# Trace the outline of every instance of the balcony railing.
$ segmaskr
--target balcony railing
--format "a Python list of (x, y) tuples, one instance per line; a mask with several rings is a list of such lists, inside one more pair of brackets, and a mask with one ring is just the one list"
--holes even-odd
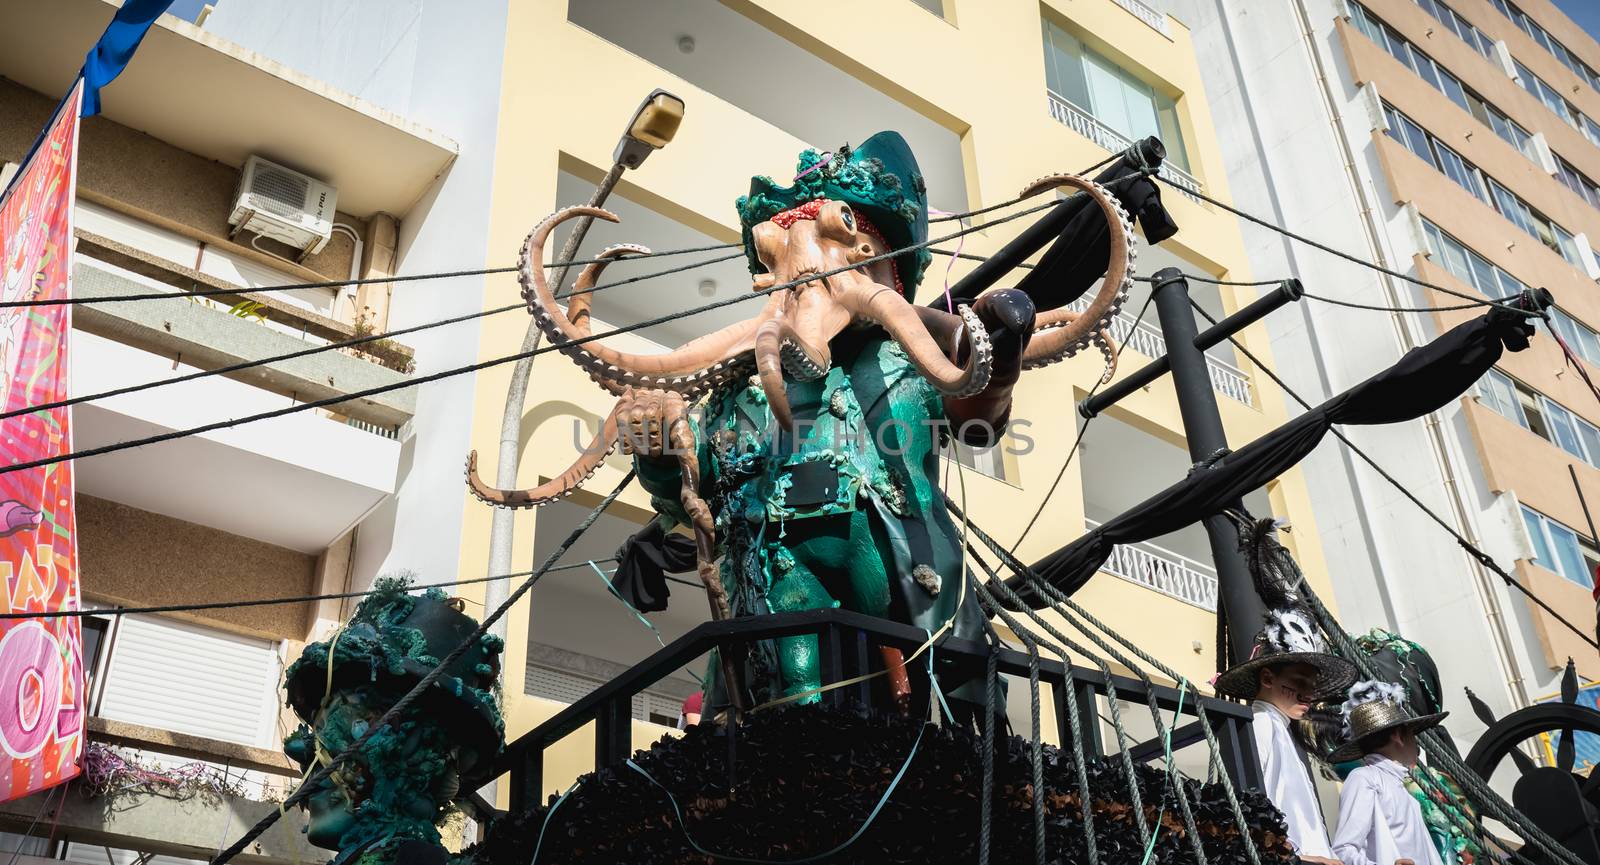
[[(1117, 545), (1101, 570), (1214, 613), (1217, 607), (1217, 577), (1214, 568), (1174, 552), (1149, 544)], [(1090, 529), (1101, 524), (1092, 520), (1085, 520)]]
[[(1077, 106), (1058, 94), (1047, 90), (1049, 109), (1052, 117), (1064, 125), (1110, 152), (1120, 152), (1130, 147), (1133, 142), (1125, 136), (1096, 119), (1091, 113)], [(1202, 203), (1193, 193), (1203, 191), (1203, 186), (1197, 178), (1168, 161), (1163, 161), (1159, 174), (1178, 187), (1192, 200)], [(1126, 6), (1137, 1), (1128, 0), (1122, 5)]]
[(1171, 38), (1166, 14), (1153, 8), (1140, 0), (1114, 0), (1117, 4), (1160, 33)]
[[(1142, 321), (1135, 328), (1135, 319), (1126, 312), (1121, 312), (1111, 323), (1109, 330), (1119, 345), (1125, 345), (1151, 359), (1166, 354), (1166, 344), (1158, 329)], [(1252, 385), (1250, 379), (1242, 370), (1223, 360), (1208, 354), (1206, 358), (1209, 376), (1214, 388), (1220, 393), (1248, 406), (1254, 407)], [(1087, 308), (1090, 299), (1086, 296), (1069, 304), (1068, 308), (1081, 312)]]

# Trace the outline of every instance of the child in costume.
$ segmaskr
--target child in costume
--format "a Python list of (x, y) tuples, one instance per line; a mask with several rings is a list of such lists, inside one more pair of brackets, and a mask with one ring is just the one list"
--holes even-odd
[(1340, 821), (1333, 839), (1333, 852), (1346, 865), (1443, 865), (1419, 805), (1405, 786), (1405, 779), (1420, 757), (1417, 734), (1438, 724), (1447, 712), (1414, 717), (1406, 709), (1405, 690), (1398, 685), (1377, 681), (1363, 681), (1352, 687), (1344, 708), (1347, 742), (1329, 756), (1335, 762), (1360, 757), (1363, 764), (1349, 774), (1340, 798)]
[(1356, 676), (1352, 663), (1329, 653), (1302, 610), (1287, 608), (1270, 611), (1249, 659), (1227, 670), (1214, 682), (1218, 694), (1252, 700), (1252, 729), (1263, 778), (1263, 791), (1285, 817), (1289, 838), (1302, 860), (1327, 865), (1336, 859), (1315, 792), (1298, 744), (1289, 731), (1289, 722), (1303, 718), (1311, 704), (1341, 694)]

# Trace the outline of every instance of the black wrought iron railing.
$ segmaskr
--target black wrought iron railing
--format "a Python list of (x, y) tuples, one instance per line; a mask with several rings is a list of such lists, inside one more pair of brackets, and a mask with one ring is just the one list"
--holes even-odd
[[(510, 811), (518, 814), (537, 806), (544, 791), (544, 752), (593, 721), (596, 770), (620, 764), (632, 754), (632, 698), (715, 648), (731, 653), (753, 641), (804, 634), (818, 635), (823, 684), (844, 681), (872, 670), (880, 646), (910, 652), (927, 640), (921, 629), (844, 610), (818, 610), (704, 623), (508, 745), (495, 765), (495, 778), (510, 776)], [(1180, 694), (1176, 688), (1157, 685), (1151, 695), (1140, 680), (1119, 676), (1106, 677), (1101, 671), (1040, 659), (1040, 681), (1051, 684), (1060, 743), (1072, 742), (1065, 699), (1077, 700), (1079, 715), (1090, 720), (1100, 717), (1100, 700), (1112, 685), (1123, 701), (1143, 703), (1153, 698), (1164, 712), (1182, 711), (1171, 736), (1174, 751), (1204, 741), (1198, 717), (1203, 714), (1216, 732), (1222, 766), (1236, 786), (1259, 788), (1259, 769), (1249, 728), (1251, 714), (1248, 707), (1214, 698)], [(946, 638), (935, 647), (941, 665), (953, 665), (953, 673), (981, 675), (990, 651), (983, 642)], [(1020, 687), (1027, 688), (1028, 655), (1002, 648), (997, 663), (1001, 675), (1020, 678)], [(824, 698), (834, 702), (870, 701), (873, 683), (864, 682), (826, 692)], [(1107, 755), (1098, 722), (1084, 725), (1081, 748), (1093, 760)], [(1161, 759), (1164, 743), (1153, 738), (1129, 748), (1135, 761)], [(729, 736), (730, 762), (736, 747), (736, 731)]]

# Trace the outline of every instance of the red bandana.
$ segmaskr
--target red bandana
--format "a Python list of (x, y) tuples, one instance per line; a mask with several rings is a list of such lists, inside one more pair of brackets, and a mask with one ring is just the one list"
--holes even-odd
[[(815, 220), (822, 206), (827, 203), (828, 199), (816, 199), (774, 215), (770, 220), (781, 228), (788, 229), (797, 221), (806, 220)], [(858, 231), (864, 232), (875, 240), (879, 248), (883, 250), (890, 249), (879, 230), (860, 213), (856, 211), (855, 216)], [(892, 258), (890, 261), (895, 290), (904, 297), (906, 293), (898, 272), (898, 265)]]

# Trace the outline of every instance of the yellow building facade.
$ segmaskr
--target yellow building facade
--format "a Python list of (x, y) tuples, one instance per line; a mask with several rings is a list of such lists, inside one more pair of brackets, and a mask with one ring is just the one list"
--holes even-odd
[[(559, 207), (584, 202), (610, 164), (617, 135), (641, 97), (658, 86), (684, 98), (687, 114), (675, 140), (623, 179), (607, 204), (624, 216), (620, 226), (596, 226), (580, 258), (612, 241), (729, 243), (740, 237), (733, 202), (759, 173), (785, 181), (801, 149), (829, 149), (903, 123), (927, 173), (933, 205), (960, 212), (1007, 200), (1040, 175), (1077, 171), (1107, 158), (1118, 137), (1142, 137), (1142, 115), (1113, 103), (1145, 94), (1169, 131), (1176, 120), (1185, 179), (1224, 201), (1230, 196), (1193, 46), (1186, 28), (1134, 0), (870, 0), (738, 0), (628, 4), (521, 0), (509, 6), (487, 259), (511, 260), (532, 226)], [(1052, 493), (1052, 485), (1083, 422), (1074, 407), (1102, 374), (1102, 358), (1091, 354), (1022, 377), (1013, 417), (1025, 421), (1031, 449), (1013, 437), (1009, 456), (971, 456), (946, 486), (985, 530), (1011, 545), (1040, 506), (1043, 512), (1016, 552), (1030, 562), (1079, 536), (1087, 520), (1104, 519), (1181, 478), (1189, 463), (1173, 385), (1164, 378), (1091, 423), (1083, 446)], [(1194, 532), (1173, 541), (1192, 556), (1162, 546), (1124, 550), (1078, 594), (1078, 601), (1195, 683), (1214, 674), (1215, 619), (1205, 603), (1208, 554)], [(537, 686), (538, 646), (564, 642), (551, 632), (577, 628), (600, 655), (616, 633), (649, 650), (655, 641), (631, 614), (603, 595), (597, 576), (536, 589), (509, 617), (504, 692), (509, 741), (551, 716), (563, 704)], [(538, 357), (525, 407), (520, 486), (531, 486), (564, 470), (615, 401), (558, 353)], [(1158, 250), (1140, 245), (1139, 274), (1167, 265), (1221, 279), (1250, 279), (1238, 224), (1233, 217), (1165, 186), (1162, 198), (1181, 230)], [(744, 262), (734, 259), (709, 288), (694, 271), (638, 284), (620, 307), (595, 299), (596, 332), (749, 291)], [(1283, 399), (1256, 371), (1219, 352), (1212, 375), (1231, 444), (1242, 444), (1287, 420)], [(1293, 470), (1249, 502), (1293, 523), (1289, 543), (1316, 587), (1328, 585), (1306, 487)], [(477, 374), (471, 436), (483, 476), (492, 479), (509, 364)], [(517, 571), (540, 561), (576, 521), (560, 506), (517, 513), (514, 557)], [(1141, 284), (1124, 309), (1122, 376), (1161, 352), (1153, 308), (1132, 328), (1149, 287)], [(491, 510), (470, 500), (463, 520), (460, 574), (486, 573)], [(591, 766), (592, 748), (579, 733), (546, 758), (545, 785), (557, 791)], [(517, 350), (529, 321), (524, 316), (484, 318), (478, 355), (486, 361)], [(651, 515), (647, 495), (635, 485), (610, 510), (613, 533), (635, 529)], [(1097, 106), (1079, 106), (1046, 66), (1082, 59)], [(584, 511), (621, 480), (629, 461), (614, 455), (571, 501)], [(691, 587), (675, 587), (671, 623), (660, 625), (662, 636), (707, 617), (704, 602)], [(1029, 222), (1025, 219), (980, 230), (960, 240), (963, 253), (990, 254)], [(937, 255), (917, 299), (926, 302), (974, 263)], [(1259, 296), (1260, 288), (1212, 290), (1195, 283), (1195, 297), (1215, 311), (1230, 312)], [(649, 330), (614, 338), (618, 346), (654, 351), (694, 332)], [(675, 707), (636, 709), (636, 743), (656, 738)], [(514, 278), (491, 279), (484, 308), (518, 302)], [(693, 255), (614, 268), (607, 279), (688, 262)], [(618, 608), (598, 616), (562, 606), (582, 596)], [(1258, 325), (1241, 336), (1252, 352), (1271, 358)], [(754, 301), (720, 311), (737, 319), (756, 313)], [(604, 659), (624, 666), (642, 655), (617, 651)], [(936, 238), (956, 229), (949, 221), (931, 226)], [(1072, 43), (1064, 56), (1051, 41)]]

